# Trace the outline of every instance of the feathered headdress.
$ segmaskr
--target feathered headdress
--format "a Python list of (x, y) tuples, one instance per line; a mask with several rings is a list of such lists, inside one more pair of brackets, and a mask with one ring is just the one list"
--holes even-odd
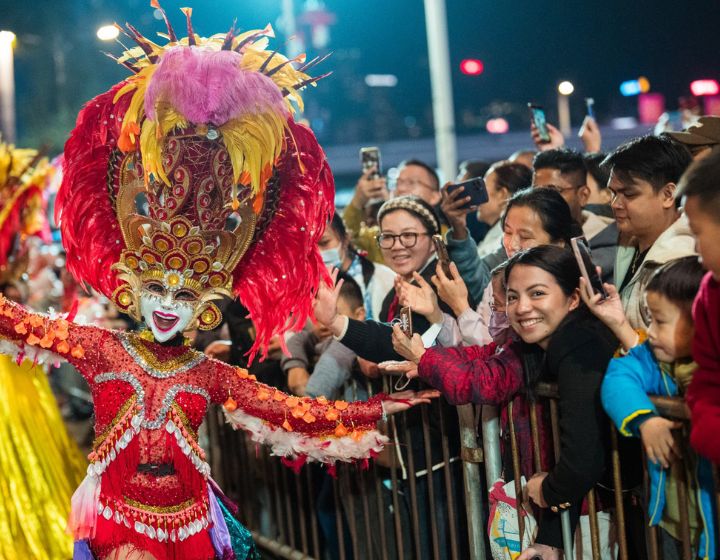
[[(168, 289), (193, 289), (200, 298), (197, 315), (200, 328), (211, 328), (220, 322), (220, 313), (211, 300), (233, 292), (249, 310), (258, 334), (252, 352), (265, 347), (273, 335), (304, 326), (321, 278), (326, 272), (316, 246), (334, 207), (333, 181), (323, 152), (310, 129), (293, 121), (294, 103), (302, 107), (299, 90), (323, 77), (310, 78), (304, 71), (323, 59), (317, 58), (301, 67), (305, 56), (289, 59), (266, 48), (272, 28), (235, 34), (234, 25), (227, 34), (201, 38), (193, 32), (190, 8), (184, 8), (189, 36), (179, 40), (160, 5), (154, 0), (150, 4), (164, 15), (168, 30), (164, 46), (150, 41), (127, 23), (127, 35), (138, 44), (116, 59), (134, 74), (88, 103), (78, 115), (76, 126), (66, 144), (64, 177), (56, 202), (56, 212), (68, 258), (68, 269), (80, 280), (110, 297), (120, 309), (139, 318), (138, 296), (143, 281), (153, 278), (163, 281)], [(144, 194), (145, 212), (137, 204)]]
[(15, 280), (24, 272), (27, 264), (24, 260), (22, 243), (29, 236), (38, 235), (49, 241), (49, 230), (46, 214), (46, 208), (43, 192), (51, 170), (47, 162), (37, 150), (29, 149), (19, 149), (10, 144), (3, 143), (0, 138), (0, 281), (6, 282)]

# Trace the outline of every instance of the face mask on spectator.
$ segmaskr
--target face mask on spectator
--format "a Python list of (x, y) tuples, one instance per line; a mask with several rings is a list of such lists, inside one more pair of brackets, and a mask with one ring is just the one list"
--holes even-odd
[(321, 251), (321, 254), (324, 264), (328, 267), (334, 266), (339, 268), (342, 261), (340, 253), (339, 247), (327, 249)]
[(495, 340), (499, 338), (506, 330), (510, 328), (510, 322), (506, 313), (499, 311), (492, 311), (488, 326), (488, 330), (491, 337)]

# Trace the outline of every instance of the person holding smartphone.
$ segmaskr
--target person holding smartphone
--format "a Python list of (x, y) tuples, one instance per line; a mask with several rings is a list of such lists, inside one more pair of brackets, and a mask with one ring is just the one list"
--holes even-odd
[[(380, 198), (387, 200), (392, 196), (388, 190), (386, 177), (376, 176), (376, 169), (371, 168), (366, 171), (358, 181), (353, 197), (343, 213), (343, 220), (347, 229), (357, 248), (366, 252), (369, 259), (382, 264), (390, 264), (383, 261), (383, 254), (375, 240), (380, 231), (377, 225), (368, 226), (365, 222), (365, 207), (371, 200)], [(409, 159), (399, 164), (399, 172), (393, 196), (416, 196), (434, 208), (438, 215), (437, 208), (441, 200), (440, 187), (440, 180), (435, 170), (429, 165), (417, 159)], [(443, 232), (447, 229), (443, 225)]]

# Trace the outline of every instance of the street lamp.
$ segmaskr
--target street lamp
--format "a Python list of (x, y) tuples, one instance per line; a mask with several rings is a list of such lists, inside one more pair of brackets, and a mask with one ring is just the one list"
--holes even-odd
[(14, 73), (14, 57), (13, 48), (16, 37), (13, 32), (2, 30), (0, 33), (0, 129), (6, 142), (15, 142), (15, 96)]
[(563, 81), (558, 84), (558, 117), (559, 127), (562, 133), (567, 137), (571, 132), (571, 128), (569, 104), (569, 97), (574, 91), (574, 85), (568, 81)]
[(114, 40), (119, 36), (119, 32), (118, 28), (114, 25), (104, 25), (99, 27), (96, 34), (98, 38), (103, 41), (110, 41)]

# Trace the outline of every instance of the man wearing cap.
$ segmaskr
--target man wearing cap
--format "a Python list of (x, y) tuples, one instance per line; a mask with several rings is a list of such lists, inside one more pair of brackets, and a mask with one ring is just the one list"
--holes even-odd
[(716, 116), (701, 116), (696, 123), (681, 132), (668, 132), (667, 134), (687, 147), (695, 161), (702, 159), (710, 154), (720, 143), (720, 117)]

